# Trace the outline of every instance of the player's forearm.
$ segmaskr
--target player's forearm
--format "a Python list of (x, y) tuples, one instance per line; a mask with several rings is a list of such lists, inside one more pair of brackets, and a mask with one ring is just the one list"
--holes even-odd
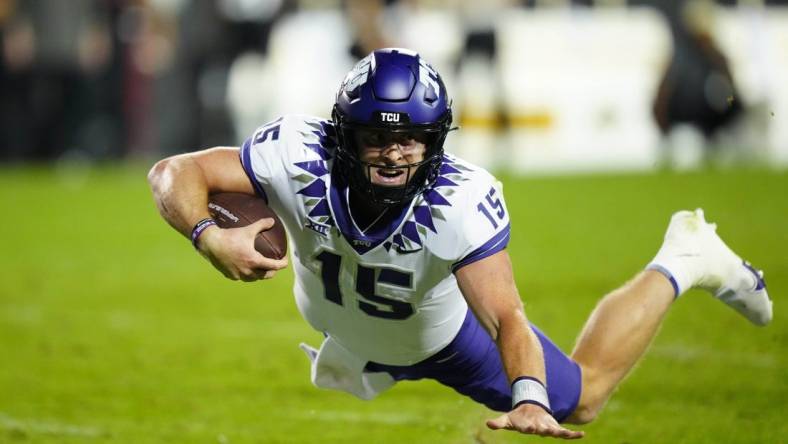
[(210, 216), (207, 210), (208, 194), (208, 186), (205, 175), (197, 162), (190, 155), (186, 154), (164, 159), (156, 163), (148, 174), (148, 178), (158, 210), (163, 218), (174, 228), (188, 238), (194, 225), (199, 220)]
[(459, 287), (477, 318), (498, 345), (504, 366), (510, 381), (521, 376), (529, 376), (538, 379), (544, 383), (544, 366), (540, 342), (529, 326), (513, 277), (511, 262), (508, 255), (504, 250), (461, 268), (456, 275)]
[(543, 352), (539, 340), (528, 324), (527, 320), (522, 310), (518, 310), (498, 319), (498, 332), (496, 341), (501, 354), (502, 361), (510, 382), (521, 376), (527, 376), (535, 378), (546, 384)]

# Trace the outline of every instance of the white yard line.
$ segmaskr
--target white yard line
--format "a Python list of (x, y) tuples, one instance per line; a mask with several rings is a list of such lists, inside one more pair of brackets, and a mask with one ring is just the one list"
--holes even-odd
[(42, 434), (62, 436), (73, 436), (94, 438), (99, 437), (106, 436), (107, 433), (96, 427), (62, 423), (51, 420), (31, 419), (24, 419), (14, 418), (4, 413), (0, 413), (0, 429), (13, 430), (18, 430), (27, 433)]

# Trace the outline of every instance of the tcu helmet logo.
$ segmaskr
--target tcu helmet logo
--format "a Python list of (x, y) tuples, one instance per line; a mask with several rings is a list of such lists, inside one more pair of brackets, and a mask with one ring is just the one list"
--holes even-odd
[(381, 120), (384, 122), (399, 122), (400, 118), (399, 113), (398, 113), (381, 112)]
[(438, 75), (434, 69), (422, 59), (420, 57), (419, 62), (419, 82), (423, 84), (427, 87), (431, 87), (434, 89), (436, 96), (440, 96), (441, 92), (440, 89), (440, 85), (437, 80), (438, 79)]
[(349, 94), (353, 93), (358, 88), (367, 82), (369, 73), (375, 60), (373, 55), (371, 54), (357, 63), (351, 72), (346, 76), (344, 89)]

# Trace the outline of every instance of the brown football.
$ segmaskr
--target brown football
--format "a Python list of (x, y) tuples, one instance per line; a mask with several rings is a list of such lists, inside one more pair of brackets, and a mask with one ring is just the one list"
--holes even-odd
[(257, 251), (268, 258), (281, 259), (285, 257), (287, 250), (287, 242), (285, 229), (280, 219), (268, 206), (264, 200), (258, 197), (240, 193), (217, 193), (210, 195), (208, 207), (211, 216), (220, 228), (233, 228), (246, 226), (263, 218), (272, 218), (276, 221), (271, 229), (262, 232), (257, 235), (254, 246)]

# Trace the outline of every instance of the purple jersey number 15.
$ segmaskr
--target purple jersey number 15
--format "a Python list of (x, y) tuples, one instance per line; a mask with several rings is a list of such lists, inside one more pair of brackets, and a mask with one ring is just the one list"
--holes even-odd
[(498, 223), (487, 207), (494, 212), (498, 220), (502, 220), (505, 215), (505, 210), (501, 201), (495, 197), (496, 190), (493, 186), (489, 191), (484, 200), (477, 205), (477, 210), (483, 214), (490, 222), (495, 230), (498, 228)]

